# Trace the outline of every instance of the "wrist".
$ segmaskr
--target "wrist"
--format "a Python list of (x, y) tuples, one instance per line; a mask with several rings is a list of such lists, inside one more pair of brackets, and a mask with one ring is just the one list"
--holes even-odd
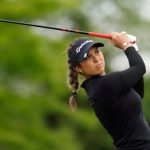
[(122, 48), (124, 51), (129, 47), (133, 46), (131, 41), (130, 41), (123, 43), (123, 48)]

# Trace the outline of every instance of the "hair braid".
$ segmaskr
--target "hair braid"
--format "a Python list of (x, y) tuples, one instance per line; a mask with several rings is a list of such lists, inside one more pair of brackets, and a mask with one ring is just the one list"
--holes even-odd
[(76, 42), (76, 41), (72, 43), (71, 43), (69, 47), (67, 53), (68, 51), (68, 58), (69, 70), (67, 83), (69, 88), (71, 88), (73, 91), (72, 95), (69, 100), (69, 105), (72, 111), (75, 111), (77, 106), (77, 91), (79, 87), (79, 84), (78, 73), (70, 63), (69, 56), (71, 49), (71, 48)]

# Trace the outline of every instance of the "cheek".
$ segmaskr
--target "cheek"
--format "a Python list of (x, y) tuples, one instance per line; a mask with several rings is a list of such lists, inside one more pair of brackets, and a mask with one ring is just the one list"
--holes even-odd
[(105, 60), (103, 56), (102, 59), (102, 60), (104, 63), (105, 65)]
[(88, 62), (84, 62), (81, 64), (82, 70), (84, 73), (92, 72), (90, 71), (94, 70), (94, 66), (92, 62), (93, 61), (86, 61)]
[(105, 67), (105, 59), (103, 55), (102, 56), (101, 54), (100, 59), (104, 64)]
[(101, 52), (100, 57), (104, 62), (104, 56)]

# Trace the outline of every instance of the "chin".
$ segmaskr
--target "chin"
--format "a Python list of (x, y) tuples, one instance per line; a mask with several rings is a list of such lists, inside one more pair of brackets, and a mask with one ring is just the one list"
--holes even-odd
[(101, 69), (98, 74), (101, 74), (99, 75), (104, 74), (105, 74), (105, 70), (103, 69)]

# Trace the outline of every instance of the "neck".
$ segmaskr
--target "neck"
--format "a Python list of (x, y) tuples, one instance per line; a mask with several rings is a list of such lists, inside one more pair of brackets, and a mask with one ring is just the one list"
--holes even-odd
[[(89, 75), (84, 75), (85, 78), (88, 79), (94, 76), (95, 76), (97, 75), (87, 76)], [(103, 73), (98, 75), (103, 76), (107, 74), (105, 73), (104, 71)]]

